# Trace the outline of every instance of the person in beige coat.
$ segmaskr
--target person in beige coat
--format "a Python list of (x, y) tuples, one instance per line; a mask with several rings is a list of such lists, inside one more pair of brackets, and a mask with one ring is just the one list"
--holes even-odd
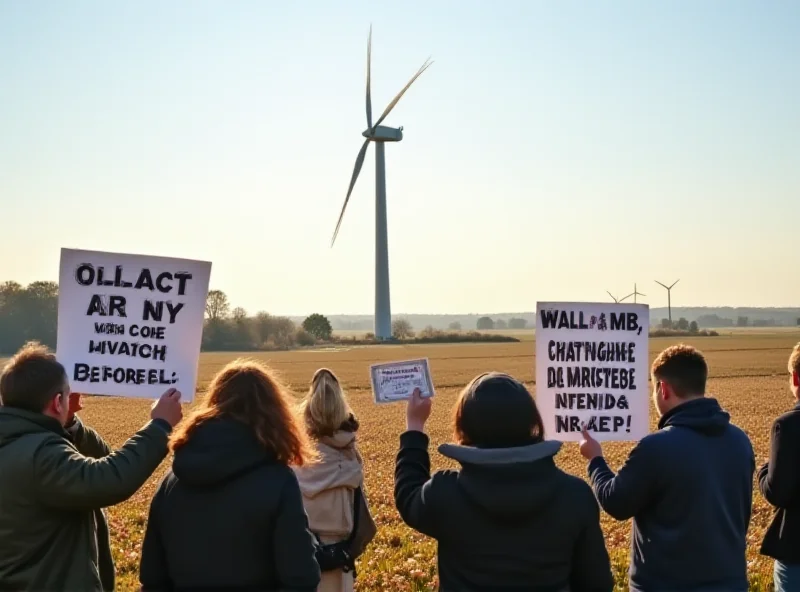
[[(301, 404), (301, 411), (309, 435), (317, 446), (320, 458), (318, 462), (308, 466), (295, 468), (309, 522), (309, 529), (318, 536), (323, 545), (343, 541), (351, 534), (354, 522), (353, 510), (355, 489), (363, 484), (363, 462), (356, 446), (356, 432), (359, 424), (351, 410), (337, 377), (330, 370), (323, 368), (315, 373), (308, 392)], [(318, 592), (352, 592), (354, 588), (354, 573), (335, 570), (323, 572)]]

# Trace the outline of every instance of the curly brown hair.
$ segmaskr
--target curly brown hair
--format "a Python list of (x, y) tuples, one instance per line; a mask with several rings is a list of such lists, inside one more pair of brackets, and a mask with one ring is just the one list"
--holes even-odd
[(287, 465), (304, 466), (316, 460), (317, 455), (307, 436), (300, 420), (292, 411), (292, 397), (286, 387), (276, 378), (268, 367), (258, 362), (239, 359), (228, 364), (213, 379), (204, 398), (197, 409), (177, 427), (170, 439), (171, 450), (175, 451), (185, 445), (196, 428), (205, 422), (220, 417), (227, 417), (248, 425), (264, 448), (273, 453), (278, 461)]
[(677, 397), (684, 398), (691, 396), (700, 396), (705, 394), (706, 383), (708, 375), (708, 369), (706, 361), (702, 353), (692, 346), (684, 344), (679, 344), (663, 350), (654, 360), (651, 370), (654, 380), (662, 380), (671, 386)]

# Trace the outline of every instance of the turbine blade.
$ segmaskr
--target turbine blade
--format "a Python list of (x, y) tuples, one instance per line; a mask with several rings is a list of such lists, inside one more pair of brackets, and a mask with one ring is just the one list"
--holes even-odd
[(675, 281), (670, 287), (670, 289), (676, 285), (680, 280), (679, 279)]
[(611, 295), (610, 291), (607, 291), (607, 294), (616, 302), (618, 302), (617, 298), (612, 294)]
[(666, 289), (667, 289), (671, 288), (662, 283), (656, 280), (653, 280), (657, 283)]
[(371, 24), (368, 40), (367, 63), (366, 99), (366, 111), (368, 127), (370, 130), (372, 127), (372, 115), (371, 92), (371, 48), (372, 26)]
[(389, 104), (375, 124), (375, 127), (379, 126), (388, 115), (411, 85), (433, 62), (431, 62), (429, 57), (423, 65)]
[(334, 233), (331, 244), (332, 247), (336, 239), (341, 225), (345, 210), (364, 161), (366, 153), (370, 140), (365, 140), (357, 156), (348, 191)]
[(632, 293), (620, 299), (619, 302), (623, 302), (624, 301), (632, 296), (634, 296), (634, 293)]

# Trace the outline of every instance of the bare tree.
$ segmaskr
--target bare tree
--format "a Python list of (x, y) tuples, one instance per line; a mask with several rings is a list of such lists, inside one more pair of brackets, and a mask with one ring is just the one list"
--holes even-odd
[(227, 318), (230, 309), (230, 305), (226, 294), (220, 290), (212, 290), (208, 292), (206, 304), (206, 315), (209, 321), (218, 321)]

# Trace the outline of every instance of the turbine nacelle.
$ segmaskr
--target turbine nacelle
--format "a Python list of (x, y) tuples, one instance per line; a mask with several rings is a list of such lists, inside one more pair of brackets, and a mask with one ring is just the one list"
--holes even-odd
[(394, 128), (379, 125), (374, 128), (368, 129), (362, 132), (362, 136), (372, 141), (389, 142), (398, 142), (402, 140), (402, 127), (398, 128)]

